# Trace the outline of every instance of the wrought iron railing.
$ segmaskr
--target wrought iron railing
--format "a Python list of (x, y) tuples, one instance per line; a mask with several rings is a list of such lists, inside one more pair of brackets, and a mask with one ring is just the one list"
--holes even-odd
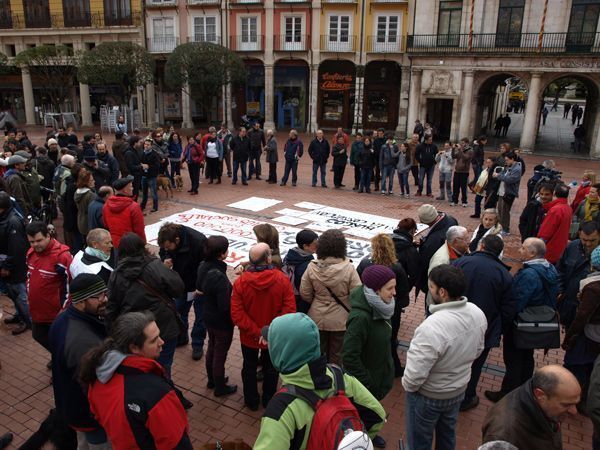
[(320, 44), (320, 50), (327, 52), (355, 52), (356, 36), (354, 35), (349, 35), (339, 34), (337, 35), (321, 35)]
[(406, 41), (405, 36), (396, 35), (396, 36), (392, 38), (388, 35), (380, 35), (376, 36), (367, 36), (367, 52), (374, 53), (402, 53), (406, 51)]
[(308, 35), (284, 34), (282, 35), (275, 35), (273, 43), (274, 49), (276, 51), (306, 51), (307, 49)]
[(196, 34), (192, 36), (188, 37), (188, 42), (198, 42), (200, 43), (205, 42), (217, 44), (221, 45), (221, 36), (214, 34), (209, 33), (207, 34)]
[(244, 52), (261, 51), (264, 49), (264, 35), (239, 35), (235, 36), (230, 36), (230, 49), (234, 51)]
[(179, 38), (172, 36), (156, 36), (158, 37), (147, 38), (147, 48), (150, 53), (171, 53), (179, 43)]
[(98, 12), (70, 14), (71, 13), (60, 14), (28, 16), (26, 14), (12, 13), (5, 11), (0, 13), (0, 29), (51, 28), (59, 29), (64, 28), (100, 28), (106, 26), (141, 26), (141, 16), (129, 14), (127, 15), (113, 15), (109, 13), (102, 14)]

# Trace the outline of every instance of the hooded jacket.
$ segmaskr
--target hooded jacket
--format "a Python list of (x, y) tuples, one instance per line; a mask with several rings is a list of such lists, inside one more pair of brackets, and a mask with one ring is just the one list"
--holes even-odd
[(323, 259), (310, 262), (302, 278), (300, 286), (300, 294), (303, 300), (311, 304), (308, 314), (321, 331), (345, 331), (348, 316), (348, 312), (335, 301), (327, 288), (331, 289), (331, 291), (350, 309), (349, 297), (351, 290), (362, 284), (359, 275), (349, 259), (327, 257)]
[(114, 247), (118, 247), (121, 237), (128, 232), (134, 232), (146, 242), (143, 213), (138, 203), (131, 198), (123, 195), (117, 194), (107, 199), (103, 208), (103, 215), (104, 223), (111, 235)]
[(27, 252), (28, 279), (27, 286), (30, 313), (33, 323), (51, 323), (66, 303), (68, 292), (68, 284), (71, 279), (69, 269), (72, 259), (69, 247), (60, 243), (56, 239), (51, 239), (44, 252), (38, 253), (31, 248)]
[(546, 204), (542, 205), (547, 212), (541, 224), (537, 237), (543, 239), (546, 244), (546, 253), (545, 257), (550, 263), (554, 264), (558, 262), (569, 241), (569, 234), (572, 216), (572, 212), (571, 208), (568, 204), (567, 198), (558, 198)]
[(77, 226), (80, 233), (85, 237), (89, 231), (88, 222), (88, 210), (89, 206), (96, 196), (96, 194), (89, 188), (85, 187), (83, 188), (79, 188), (75, 191), (74, 198), (75, 203), (77, 206)]
[(508, 442), (520, 449), (535, 450), (563, 450), (560, 424), (548, 418), (537, 403), (532, 392), (531, 379), (508, 394), (501, 400), (490, 408), (485, 418), (482, 430), (484, 443), (498, 440)]
[(398, 261), (402, 266), (408, 278), (408, 285), (409, 291), (415, 286), (420, 274), (419, 263), (419, 253), (413, 241), (413, 237), (407, 232), (401, 229), (395, 229), (391, 235)]
[(93, 200), (88, 207), (88, 226), (89, 230), (98, 228), (102, 228), (106, 229), (103, 218), (103, 208), (105, 204), (106, 199), (99, 196), (96, 196)]
[(106, 329), (103, 321), (97, 317), (80, 311), (71, 305), (57, 316), (49, 331), (49, 340), (52, 356), (52, 383), (57, 411), (66, 421), (69, 426), (80, 431), (89, 431), (99, 428), (99, 424), (92, 417), (85, 391), (78, 379), (80, 365), (83, 355), (88, 351), (102, 342), (106, 337)]
[(295, 298), (291, 284), (285, 274), (272, 266), (260, 266), (258, 267), (250, 267), (239, 276), (233, 285), (233, 290), (231, 298), (231, 315), (233, 322), (240, 330), (240, 340), (243, 346), (257, 349), (266, 347), (259, 345), (259, 340), (262, 327), (270, 324), (274, 318), (285, 314), (295, 312), (296, 308)]
[(293, 266), (294, 270), (294, 278), (293, 282), (296, 289), (299, 293), (302, 277), (306, 270), (310, 261), (314, 260), (314, 256), (298, 247), (294, 247), (288, 251), (283, 261), (283, 265)]
[[(165, 342), (176, 338), (179, 334), (179, 327), (173, 303), (173, 309), (166, 305), (166, 298), (172, 299), (182, 297), (184, 293), (184, 284), (178, 273), (169, 269), (158, 259), (151, 256), (143, 255), (120, 259), (117, 267), (112, 273), (107, 286), (108, 302), (106, 310), (106, 319), (109, 325), (124, 313), (148, 310), (154, 313), (161, 337)], [(158, 297), (157, 293), (149, 290), (143, 285), (135, 280), (142, 280), (155, 290), (163, 294), (162, 298)]]
[(189, 227), (181, 226), (180, 242), (176, 250), (172, 252), (160, 248), (159, 255), (162, 261), (171, 257), (173, 264), (172, 270), (179, 274), (185, 285), (185, 292), (191, 292), (195, 291), (196, 287), (197, 274), (198, 268), (204, 258), (204, 252), (203, 247), (207, 236)]
[(366, 300), (363, 286), (358, 286), (352, 290), (350, 296), (351, 312), (349, 313), (342, 351), (344, 370), (355, 377), (379, 400), (383, 399), (393, 387), (394, 371), (394, 366), (391, 354), (391, 346), (392, 328), (390, 320), (381, 318), (376, 320), (373, 315), (373, 309)]
[(523, 263), (523, 267), (516, 274), (514, 280), (514, 292), (516, 303), (516, 313), (522, 312), (525, 307), (546, 305), (556, 309), (556, 302), (559, 286), (559, 276), (554, 266), (544, 259), (535, 259)]
[(5, 172), (3, 177), (4, 181), (4, 186), (7, 193), (17, 201), (25, 217), (31, 213), (33, 206), (32, 201), (31, 201), (24, 174), (13, 168), (11, 168)]
[(232, 285), (227, 276), (227, 264), (223, 261), (213, 260), (211, 261), (203, 261), (198, 268), (197, 275), (196, 290), (203, 292), (203, 312), (202, 319), (207, 328), (228, 329), (233, 329), (233, 323), (231, 317), (231, 305)]
[(9, 271), (9, 276), (1, 279), (4, 282), (10, 284), (25, 283), (27, 276), (27, 271), (26, 256), (29, 246), (24, 224), (22, 219), (18, 216), (13, 207), (11, 207), (0, 214), (0, 255), (4, 256), (0, 260), (0, 269), (4, 269)]
[[(298, 314), (291, 314), (278, 319), (275, 323), (280, 329), (280, 333), (274, 333), (271, 326), (269, 332), (269, 351), (274, 368), (279, 372), (283, 385), (294, 385), (314, 392), (323, 399), (333, 394), (333, 374), (327, 366), (325, 356), (320, 356), (319, 335), (318, 330), (313, 322), (304, 315)], [(260, 432), (254, 446), (254, 450), (304, 450), (307, 444), (315, 411), (307, 402), (288, 393), (280, 392), (271, 399), (262, 418)], [(382, 406), (356, 378), (345, 373), (344, 378), (345, 393), (357, 410), (368, 434), (372, 437), (380, 430), (385, 420), (385, 412)], [(301, 340), (306, 344), (300, 348), (296, 345), (288, 345), (292, 341)], [(301, 336), (294, 336), (291, 340), (287, 330), (294, 329)], [(287, 324), (293, 321), (295, 326), (291, 329)]]
[(163, 368), (158, 362), (140, 356), (119, 354), (116, 350), (105, 354), (102, 364), (96, 370), (98, 378), (89, 388), (88, 393), (90, 409), (107, 434), (114, 450), (141, 449), (172, 450), (193, 450), (188, 434), (189, 430), (187, 415), (171, 381), (166, 376)]

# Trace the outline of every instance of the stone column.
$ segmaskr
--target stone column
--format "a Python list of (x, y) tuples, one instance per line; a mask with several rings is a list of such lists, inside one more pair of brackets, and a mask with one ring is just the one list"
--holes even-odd
[(537, 72), (538, 73), (532, 73), (532, 77), (530, 82), (522, 134), (520, 144), (520, 149), (525, 152), (532, 152), (535, 146), (535, 142), (537, 134), (540, 117), (539, 111), (540, 103), (541, 73)]
[(22, 84), (24, 103), (26, 119), (26, 125), (36, 125), (35, 110), (35, 106), (33, 90), (32, 82), (30, 73), (28, 69), (21, 69), (22, 79)]
[(232, 107), (233, 102), (231, 85), (229, 83), (225, 88), (226, 103), (227, 113), (227, 127), (231, 130), (233, 130), (234, 126)]
[(462, 96), (459, 124), (459, 138), (467, 137), (471, 138), (470, 131), (472, 123), (471, 118), (472, 114), (473, 96), (473, 91), (474, 71), (468, 70), (463, 72), (463, 78), (464, 80)]
[(191, 98), (189, 94), (189, 87), (184, 87), (181, 92), (182, 121), (182, 128), (195, 128), (192, 120), (191, 103)]
[(79, 92), (81, 111), (81, 123), (82, 127), (92, 126), (91, 104), (90, 101), (89, 85), (81, 83), (79, 85)]
[(309, 93), (310, 103), (309, 102), (310, 113), (309, 126), (308, 131), (311, 133), (315, 133), (318, 128), (318, 120), (317, 116), (318, 106), (318, 74), (319, 64), (312, 64), (310, 71), (310, 79), (309, 83), (310, 89), (310, 95)]
[(402, 139), (406, 139), (408, 136), (407, 119), (409, 100), (410, 71), (410, 68), (406, 67), (402, 67), (401, 76), (401, 81), (399, 101), (398, 122), (396, 129), (396, 134)]
[(153, 83), (146, 84), (146, 93), (145, 91), (146, 99), (146, 126), (151, 127), (155, 126), (156, 120), (156, 106), (155, 91), (155, 87)]
[(418, 119), (421, 93), (422, 69), (411, 69), (411, 77), (408, 108), (408, 115), (406, 128), (407, 134), (412, 133), (415, 121)]
[(271, 129), (275, 130), (274, 115), (273, 107), (274, 105), (274, 66), (271, 64), (265, 64), (264, 68), (265, 78), (265, 118), (264, 129)]

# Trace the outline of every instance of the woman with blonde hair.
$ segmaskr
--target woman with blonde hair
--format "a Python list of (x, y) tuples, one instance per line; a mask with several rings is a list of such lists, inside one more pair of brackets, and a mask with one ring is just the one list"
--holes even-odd
[(592, 185), (596, 183), (596, 176), (594, 171), (590, 170), (586, 170), (583, 174), (581, 183), (579, 187), (576, 192), (573, 202), (571, 204), (572, 211), (575, 213), (578, 207), (584, 200), (588, 195)]
[(473, 233), (469, 246), (469, 250), (472, 252), (476, 251), (479, 243), (484, 236), (491, 235), (499, 235), (501, 238), (502, 226), (499, 222), (499, 216), (497, 210), (493, 208), (488, 208), (483, 211), (481, 218), (480, 224)]
[(398, 343), (398, 333), (400, 328), (402, 308), (409, 306), (409, 298), (410, 284), (406, 273), (401, 263), (399, 263), (396, 254), (394, 243), (391, 237), (386, 234), (378, 234), (371, 239), (371, 255), (363, 259), (360, 263), (357, 269), (358, 274), (362, 277), (364, 270), (371, 265), (381, 265), (389, 268), (394, 272), (396, 280), (396, 288), (394, 313), (391, 319), (392, 332), (391, 339), (391, 351), (394, 367), (395, 377), (400, 377), (403, 373), (403, 369), (399, 359), (397, 351)]

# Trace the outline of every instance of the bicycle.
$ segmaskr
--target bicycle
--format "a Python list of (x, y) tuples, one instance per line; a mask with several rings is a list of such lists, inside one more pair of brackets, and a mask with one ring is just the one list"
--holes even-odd
[(28, 217), (28, 222), (30, 223), (33, 221), (40, 221), (46, 224), (47, 228), (51, 235), (55, 236), (55, 229), (53, 222), (58, 216), (57, 207), (57, 203), (54, 197), (55, 190), (47, 188), (43, 186), (40, 186), (41, 191), (49, 194), (47, 199), (39, 209), (31, 213)]

